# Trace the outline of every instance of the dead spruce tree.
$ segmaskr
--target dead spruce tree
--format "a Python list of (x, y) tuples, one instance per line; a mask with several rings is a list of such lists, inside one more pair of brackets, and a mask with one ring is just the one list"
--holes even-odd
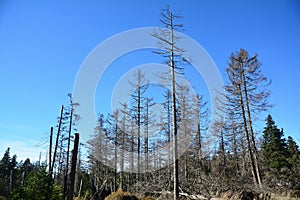
[(162, 56), (166, 58), (165, 62), (170, 69), (171, 82), (172, 110), (172, 124), (173, 146), (173, 164), (174, 196), (174, 200), (178, 199), (179, 195), (179, 171), (178, 162), (177, 129), (178, 128), (177, 121), (176, 98), (176, 78), (175, 74), (182, 72), (183, 69), (179, 67), (180, 63), (184, 60), (182, 57), (183, 49), (176, 46), (176, 41), (180, 39), (179, 37), (175, 35), (175, 31), (180, 29), (184, 26), (173, 22), (177, 20), (182, 16), (174, 15), (172, 11), (168, 7), (162, 11), (161, 16), (162, 14), (161, 22), (165, 28), (159, 32), (153, 33), (153, 36), (158, 39), (161, 51), (155, 53), (161, 54)]
[(184, 83), (180, 84), (182, 85), (178, 85), (177, 90), (177, 96), (178, 108), (177, 106), (178, 134), (179, 132), (178, 138), (180, 141), (181, 149), (182, 147), (186, 150), (185, 152), (181, 158), (182, 158), (179, 163), (180, 168), (179, 175), (180, 179), (182, 180), (181, 183), (185, 182), (186, 183), (190, 182), (189, 181), (189, 171), (191, 171), (192, 163), (190, 158), (192, 157), (192, 153), (190, 149), (191, 143), (192, 138), (196, 137), (194, 130), (196, 130), (196, 123), (195, 119), (196, 119), (193, 112), (195, 108), (192, 103), (193, 103), (193, 97), (195, 96), (191, 90), (190, 92), (190, 86)]
[(246, 140), (247, 149), (249, 156), (250, 161), (251, 171), (253, 178), (254, 184), (260, 188), (263, 187), (261, 178), (259, 161), (257, 148), (255, 140), (255, 136), (253, 128), (253, 119), (262, 111), (264, 111), (271, 106), (270, 105), (267, 100), (270, 94), (269, 90), (265, 88), (271, 83), (262, 73), (260, 69), (261, 65), (257, 58), (257, 55), (249, 56), (248, 52), (242, 49), (240, 51), (230, 56), (230, 61), (226, 70), (229, 81), (225, 88), (227, 95), (227, 100), (235, 112), (240, 114), (243, 122), (244, 133)]
[(69, 105), (66, 110), (65, 114), (66, 118), (69, 122), (68, 122), (67, 137), (67, 145), (66, 160), (66, 164), (64, 178), (63, 197), (64, 200), (67, 195), (69, 187), (68, 182), (69, 167), (70, 153), (71, 136), (72, 130), (77, 132), (76, 125), (78, 121), (79, 121), (80, 117), (79, 115), (75, 113), (75, 108), (80, 104), (73, 101), (73, 98), (71, 93), (68, 94), (69, 100)]
[(130, 80), (129, 82), (132, 88), (132, 103), (131, 101), (132, 107), (133, 119), (134, 119), (137, 129), (137, 165), (138, 181), (140, 180), (141, 166), (141, 136), (142, 126), (144, 123), (145, 101), (146, 103), (145, 93), (148, 87), (148, 82), (145, 78), (145, 76), (142, 72), (141, 70), (137, 70), (134, 74), (134, 80), (131, 82)]
[(197, 94), (196, 95), (193, 100), (195, 105), (194, 113), (196, 120), (197, 128), (196, 141), (196, 145), (195, 143), (197, 153), (195, 154), (198, 154), (197, 159), (198, 159), (197, 163), (198, 165), (198, 169), (202, 170), (202, 157), (203, 159), (202, 150), (202, 144), (203, 132), (205, 132), (208, 128), (208, 116), (209, 112), (207, 106), (207, 101), (205, 101), (203, 95)]

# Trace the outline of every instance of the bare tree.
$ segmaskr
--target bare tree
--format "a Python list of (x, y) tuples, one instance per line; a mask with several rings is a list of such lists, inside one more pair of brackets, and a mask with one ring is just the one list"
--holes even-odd
[(180, 83), (177, 87), (177, 100), (178, 104), (177, 108), (178, 126), (178, 130), (180, 134), (180, 135), (177, 137), (181, 139), (181, 145), (185, 150), (185, 152), (183, 156), (185, 158), (182, 160), (183, 168), (183, 180), (187, 182), (188, 182), (189, 174), (189, 170), (190, 166), (188, 161), (190, 156), (191, 156), (191, 151), (189, 150), (192, 145), (191, 138), (195, 138), (195, 134), (194, 130), (196, 129), (195, 122), (194, 111), (195, 107), (193, 105), (193, 97), (195, 96), (190, 90), (190, 86), (185, 83)]
[(70, 151), (71, 135), (72, 129), (76, 130), (77, 129), (73, 127), (79, 119), (80, 117), (79, 115), (75, 113), (75, 108), (80, 105), (79, 104), (74, 102), (72, 96), (73, 95), (69, 93), (68, 95), (69, 99), (69, 106), (66, 113), (65, 112), (66, 118), (67, 119), (69, 119), (69, 126), (67, 132), (68, 132), (67, 141), (66, 161), (66, 164), (64, 178), (63, 197), (62, 197), (64, 200), (67, 195), (68, 191), (68, 181), (69, 165)]
[(241, 49), (240, 51), (230, 56), (230, 61), (226, 70), (229, 82), (225, 87), (226, 90), (229, 95), (227, 95), (228, 102), (230, 102), (234, 109), (241, 114), (246, 141), (248, 151), (250, 160), (251, 170), (253, 177), (254, 184), (259, 186), (261, 188), (263, 187), (258, 156), (258, 153), (255, 141), (255, 136), (253, 128), (253, 118), (260, 112), (265, 110), (270, 107), (270, 105), (267, 100), (270, 94), (270, 92), (265, 87), (271, 83), (267, 79), (262, 73), (260, 69), (261, 64), (258, 60), (256, 55), (250, 57), (247, 51)]
[(179, 178), (178, 174), (179, 170), (178, 162), (177, 137), (177, 125), (176, 90), (176, 79), (175, 75), (176, 71), (178, 72), (183, 69), (179, 67), (179, 63), (184, 60), (182, 57), (183, 49), (176, 46), (176, 41), (180, 38), (175, 35), (175, 31), (183, 27), (183, 25), (174, 23), (177, 19), (182, 18), (178, 15), (174, 15), (170, 9), (168, 5), (167, 8), (162, 11), (162, 17), (160, 21), (166, 29), (159, 33), (154, 33), (153, 36), (157, 38), (160, 43), (162, 51), (156, 53), (160, 54), (167, 58), (165, 63), (170, 67), (171, 73), (170, 71), (171, 77), (171, 85), (172, 107), (172, 124), (173, 146), (173, 159), (174, 165), (173, 172), (174, 178), (173, 176), (174, 182), (174, 200), (178, 199), (179, 195)]
[[(119, 141), (120, 139), (119, 145), (121, 153), (120, 154), (120, 160), (119, 158), (120, 164), (120, 188), (124, 189), (125, 187), (125, 178), (124, 173), (125, 167), (125, 163), (127, 160), (129, 164), (130, 160), (131, 162), (130, 157), (127, 153), (125, 155), (125, 151), (128, 152), (130, 152), (132, 147), (135, 145), (131, 143), (131, 136), (134, 136), (130, 134), (131, 122), (132, 121), (130, 113), (130, 109), (127, 104), (128, 103), (124, 103), (120, 105), (123, 107), (120, 109), (121, 119), (120, 136)], [(131, 175), (129, 173), (129, 180)]]
[[(151, 107), (154, 105), (153, 100), (152, 98), (148, 98), (147, 96), (145, 106), (145, 113), (144, 120), (145, 118), (144, 125), (144, 145), (145, 163), (144, 161), (145, 167), (144, 165), (145, 174), (148, 170), (149, 166), (149, 157), (148, 153), (149, 149), (149, 125), (154, 124), (154, 120), (153, 122), (151, 114), (152, 114), (151, 110)], [(146, 177), (146, 174), (145, 175)]]
[(144, 75), (141, 70), (137, 70), (134, 75), (135, 79), (133, 82), (129, 81), (129, 82), (132, 87), (132, 103), (131, 101), (132, 107), (132, 111), (135, 122), (137, 126), (137, 166), (138, 180), (140, 180), (141, 166), (141, 135), (142, 125), (144, 122), (144, 117), (143, 119), (145, 109), (145, 105), (144, 105), (146, 100), (144, 94), (145, 93), (148, 86), (148, 82), (149, 81), (145, 80)]
[(109, 139), (112, 144), (112, 147), (113, 155), (110, 155), (112, 161), (111, 163), (113, 167), (113, 191), (117, 191), (117, 180), (118, 176), (117, 172), (118, 166), (118, 158), (119, 158), (118, 154), (119, 154), (118, 150), (120, 139), (120, 131), (119, 122), (120, 114), (119, 110), (115, 110), (112, 115), (109, 115), (109, 117), (107, 120), (108, 125), (109, 127), (107, 132)]
[[(227, 145), (229, 149), (229, 151), (233, 153), (232, 163), (233, 163), (231, 167), (233, 172), (242, 176), (245, 175), (245, 171), (246, 169), (245, 165), (247, 156), (245, 154), (246, 152), (244, 148), (243, 129), (243, 124), (241, 120), (241, 118), (239, 114), (229, 110), (226, 116), (225, 127), (224, 126), (225, 132), (225, 136), (227, 139)], [(239, 176), (233, 176), (238, 180)]]
[(196, 146), (198, 157), (198, 166), (201, 170), (202, 168), (202, 161), (201, 161), (203, 156), (202, 151), (202, 144), (203, 132), (207, 130), (208, 128), (208, 114), (207, 103), (204, 99), (203, 95), (197, 94), (196, 93), (196, 97), (192, 100), (194, 100), (195, 108), (195, 115), (197, 127), (196, 142), (197, 142)]

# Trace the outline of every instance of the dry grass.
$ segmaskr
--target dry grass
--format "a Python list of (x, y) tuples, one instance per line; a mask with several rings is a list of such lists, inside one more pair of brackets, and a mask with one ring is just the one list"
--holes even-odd
[(156, 200), (156, 198), (148, 196), (146, 197), (138, 197), (135, 195), (128, 192), (124, 192), (122, 189), (119, 189), (115, 192), (114, 192), (105, 198), (105, 200)]

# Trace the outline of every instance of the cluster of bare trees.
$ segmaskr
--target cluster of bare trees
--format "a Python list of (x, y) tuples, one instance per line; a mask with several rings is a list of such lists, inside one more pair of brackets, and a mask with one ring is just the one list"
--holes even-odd
[[(152, 34), (159, 40), (161, 50), (155, 53), (161, 54), (165, 59), (165, 63), (169, 68), (169, 73), (162, 76), (169, 81), (170, 89), (165, 90), (163, 106), (164, 112), (153, 114), (153, 105), (158, 104), (144, 94), (148, 88), (148, 81), (144, 79), (143, 71), (137, 71), (134, 80), (130, 82), (133, 93), (129, 105), (123, 102), (122, 107), (109, 116), (99, 115), (98, 125), (90, 143), (90, 153), (91, 179), (97, 194), (104, 190), (115, 191), (118, 187), (128, 190), (139, 190), (142, 186), (144, 191), (153, 192), (162, 190), (173, 190), (174, 199), (178, 198), (180, 192), (199, 193), (209, 197), (211, 192), (226, 188), (233, 188), (253, 184), (257, 188), (263, 189), (263, 180), (260, 168), (260, 158), (256, 135), (254, 128), (254, 123), (261, 111), (267, 110), (270, 106), (267, 100), (270, 93), (266, 88), (270, 83), (261, 72), (257, 55), (251, 56), (243, 49), (231, 55), (226, 71), (227, 75), (227, 83), (225, 87), (225, 93), (220, 93), (215, 102), (218, 106), (216, 113), (217, 118), (212, 120), (213, 126), (212, 132), (207, 132), (209, 114), (203, 96), (192, 92), (190, 87), (178, 79), (179, 74), (183, 74), (183, 62), (188, 62), (181, 54), (185, 51), (176, 45), (179, 39), (175, 34), (175, 30), (181, 29), (183, 25), (174, 23), (180, 17), (173, 14), (168, 7), (162, 14), (161, 22), (165, 27), (164, 31)], [(154, 126), (158, 129), (155, 135), (149, 135)]]
[[(174, 143), (172, 143), (174, 136), (172, 133), (173, 128), (172, 121), (172, 98), (171, 91), (166, 89), (164, 97), (165, 101), (158, 104), (162, 108), (163, 112), (156, 112), (157, 106), (153, 99), (145, 95), (148, 85), (148, 81), (144, 80), (144, 76), (142, 72), (138, 70), (135, 74), (135, 80), (131, 80), (132, 91), (134, 91), (129, 106), (125, 103), (117, 110), (109, 116), (99, 115), (97, 127), (95, 129), (95, 133), (90, 141), (90, 159), (93, 175), (95, 185), (100, 185), (105, 182), (108, 190), (115, 190), (119, 187), (126, 189), (132, 187), (136, 189), (152, 181), (162, 181), (162, 176), (167, 178), (163, 181), (168, 184), (172, 183), (172, 166), (174, 166)], [(195, 152), (201, 151), (201, 133), (207, 125), (207, 119), (208, 113), (206, 107), (206, 103), (201, 95), (196, 96), (190, 91), (186, 85), (181, 85), (176, 92), (177, 99), (176, 114), (176, 125), (180, 134), (178, 137), (179, 144), (178, 145), (180, 156), (193, 145)], [(185, 154), (185, 177), (188, 177), (188, 156)], [(152, 173), (154, 171), (165, 169), (166, 174), (157, 176)], [(199, 160), (201, 156), (196, 158)], [(169, 184), (168, 188), (172, 187)]]
[[(51, 190), (52, 184), (62, 185), (62, 199), (66, 199), (69, 192), (71, 188), (70, 187), (70, 181), (73, 181), (70, 179), (71, 169), (71, 142), (73, 141), (74, 135), (76, 131), (76, 124), (81, 116), (75, 113), (75, 108), (80, 104), (73, 102), (72, 94), (68, 94), (69, 100), (69, 105), (65, 107), (62, 105), (59, 118), (58, 119), (58, 123), (56, 131), (56, 135), (54, 135), (53, 127), (51, 127), (50, 135), (48, 168), (49, 174), (48, 190)], [(54, 140), (54, 145), (52, 144)], [(73, 194), (73, 190), (71, 193)]]
[[(215, 159), (219, 159), (222, 164), (218, 167), (225, 171), (224, 172), (225, 177), (232, 179), (234, 177), (234, 182), (243, 182), (243, 186), (247, 181), (254, 185), (254, 188), (264, 189), (264, 187), (260, 163), (261, 159), (257, 143), (257, 133), (254, 129), (254, 123), (258, 118), (260, 113), (266, 110), (272, 106), (268, 102), (268, 98), (270, 93), (267, 87), (271, 82), (261, 73), (261, 64), (258, 59), (257, 55), (251, 56), (243, 48), (239, 51), (231, 54), (226, 71), (227, 77), (227, 82), (225, 86), (225, 93), (220, 94), (216, 100), (216, 102), (219, 108), (216, 112), (223, 117), (213, 122), (214, 127), (218, 127), (222, 131), (214, 133), (215, 137), (219, 138), (218, 149)], [(248, 180), (252, 177), (253, 181)], [(234, 171), (236, 174), (232, 174)], [(237, 177), (243, 177), (241, 179)], [(242, 180), (247, 180), (246, 182)]]
[[(70, 93), (68, 107), (62, 106), (56, 129), (51, 128), (48, 160), (46, 165), (26, 180), (27, 172), (34, 171), (34, 165), (30, 165), (29, 159), (16, 171), (21, 175), (19, 187), (12, 194), (19, 199), (27, 195), (32, 196), (32, 192), (27, 194), (24, 186), (36, 188), (35, 176), (44, 178), (41, 182), (45, 186), (39, 193), (37, 198), (56, 199), (61, 194), (62, 199), (72, 199), (75, 192), (79, 198), (83, 190), (87, 199), (101, 199), (119, 188), (136, 193), (143, 193), (147, 195), (160, 195), (165, 199), (169, 198), (178, 199), (179, 195), (197, 198), (209, 197), (228, 190), (236, 190), (248, 188), (255, 189), (262, 191), (266, 190), (270, 181), (272, 186), (280, 178), (282, 183), (294, 189), (299, 189), (300, 171), (300, 149), (290, 136), (287, 143), (283, 138), (283, 130), (279, 131), (270, 115), (264, 133), (261, 146), (255, 127), (255, 123), (261, 112), (268, 110), (271, 106), (268, 101), (270, 93), (267, 87), (271, 83), (261, 72), (261, 65), (256, 54), (251, 57), (246, 50), (242, 49), (230, 55), (226, 73), (224, 91), (219, 91), (218, 96), (214, 99), (215, 109), (213, 114), (209, 113), (208, 105), (203, 95), (194, 93), (193, 89), (184, 78), (184, 66), (189, 64), (187, 59), (183, 57), (184, 49), (177, 45), (180, 38), (176, 36), (175, 31), (183, 28), (182, 24), (175, 23), (182, 17), (173, 14), (168, 7), (163, 11), (161, 21), (165, 29), (160, 32), (153, 33), (160, 46), (156, 54), (162, 55), (165, 65), (169, 68), (168, 72), (161, 74), (163, 84), (154, 87), (160, 87), (161, 94), (149, 95), (154, 89), (141, 70), (136, 70), (134, 76), (128, 81), (131, 88), (131, 92), (128, 97), (128, 102), (120, 102), (119, 108), (107, 115), (99, 114), (96, 127), (88, 143), (88, 167), (85, 171), (81, 169), (81, 163), (86, 161), (79, 158), (76, 172), (77, 153), (71, 153), (72, 136), (76, 131), (76, 124), (80, 117), (74, 111), (78, 103), (74, 102)], [(10, 158), (8, 149), (0, 163), (0, 175), (3, 179), (0, 183), (3, 187), (2, 192), (9, 194), (18, 181), (13, 181), (13, 173), (17, 165), (15, 156)], [(76, 133), (74, 144), (74, 149), (78, 149), (78, 136)], [(297, 178), (292, 180), (292, 176)]]

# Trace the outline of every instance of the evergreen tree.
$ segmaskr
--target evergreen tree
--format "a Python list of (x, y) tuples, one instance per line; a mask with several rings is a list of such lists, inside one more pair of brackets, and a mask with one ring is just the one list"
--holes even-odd
[(9, 194), (12, 190), (15, 184), (15, 170), (17, 163), (16, 159), (16, 155), (15, 155), (12, 157), (10, 157), (10, 148), (6, 148), (8, 149), (6, 150), (3, 157), (0, 162), (0, 195), (7, 196), (9, 196)]
[(25, 179), (24, 185), (17, 188), (13, 190), (12, 195), (12, 199), (27, 200), (34, 199), (47, 200), (45, 199), (52, 200), (61, 199), (61, 193), (60, 195), (61, 188), (57, 185), (54, 184), (49, 195), (47, 190), (48, 184), (48, 175), (46, 171), (46, 167), (44, 166), (40, 166), (36, 163), (35, 168), (35, 169), (31, 171)]
[(287, 146), (288, 156), (288, 162), (291, 166), (291, 170), (289, 178), (289, 185), (291, 189), (295, 189), (300, 190), (300, 154), (299, 147), (292, 137), (289, 136), (287, 142), (288, 148)]
[(286, 141), (284, 137), (284, 133), (282, 129), (280, 130), (276, 125), (270, 114), (269, 114), (266, 120), (266, 127), (264, 128), (263, 135), (262, 151), (263, 159), (266, 168), (265, 171), (266, 176), (268, 180), (272, 182), (273, 181), (283, 180), (287, 175), (287, 171), (290, 167), (290, 165), (288, 161), (288, 147)]
[(289, 135), (287, 142), (288, 147), (287, 151), (288, 149), (288, 154), (289, 156), (288, 161), (292, 166), (293, 169), (297, 170), (297, 172), (299, 172), (297, 167), (299, 167), (300, 161), (300, 154), (299, 147), (292, 137), (290, 136)]

